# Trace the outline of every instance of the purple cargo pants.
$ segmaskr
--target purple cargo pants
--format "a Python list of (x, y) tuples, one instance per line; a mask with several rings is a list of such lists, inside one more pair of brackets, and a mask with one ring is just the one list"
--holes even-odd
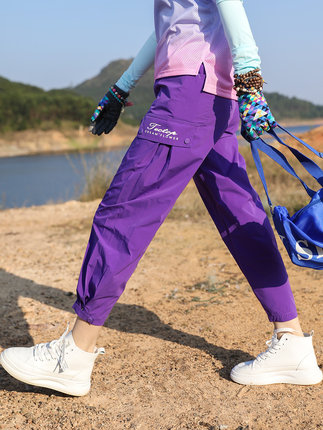
[(73, 307), (80, 318), (94, 325), (103, 325), (114, 305), (124, 290), (126, 284), (155, 234), (178, 198), (192, 177), (207, 208), (226, 245), (232, 254), (268, 315), (269, 321), (286, 321), (296, 317), (297, 313), (287, 274), (275, 240), (273, 232), (258, 195), (250, 185), (245, 168), (245, 161), (238, 151), (238, 142), (235, 134), (239, 124), (238, 106), (235, 101), (202, 92), (205, 76), (202, 66), (197, 76), (181, 76), (162, 78), (155, 82), (156, 99), (142, 121), (137, 136), (129, 147), (111, 184), (96, 212), (77, 287), (77, 299)]

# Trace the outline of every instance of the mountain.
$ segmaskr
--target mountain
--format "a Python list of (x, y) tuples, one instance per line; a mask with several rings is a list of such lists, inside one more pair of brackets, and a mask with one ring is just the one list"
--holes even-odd
[[(323, 106), (318, 106), (312, 103), (293, 97), (292, 98), (276, 93), (267, 93), (266, 91), (265, 95), (271, 109), (277, 120), (290, 119), (300, 119), (323, 118)], [(116, 82), (131, 63), (131, 59), (127, 60), (121, 59), (112, 62), (102, 69), (97, 76), (84, 82), (72, 89), (79, 94), (93, 98), (96, 102), (101, 99), (111, 84)], [(146, 112), (154, 98), (153, 87), (154, 77), (153, 68), (150, 68), (146, 74), (139, 82), (135, 89), (131, 93), (130, 99), (134, 102), (134, 106), (126, 109), (123, 118), (124, 121), (137, 124)]]
[[(75, 92), (86, 97), (90, 97), (97, 102), (101, 99), (106, 92), (109, 86), (117, 81), (130, 64), (132, 60), (131, 59), (125, 60), (121, 59), (112, 62), (102, 69), (97, 76), (84, 82), (73, 88)], [(135, 89), (132, 90), (130, 100), (134, 103), (133, 107), (126, 108), (122, 118), (126, 122), (133, 124), (138, 124), (147, 111), (149, 107), (154, 99), (153, 85), (154, 81), (154, 71), (152, 66), (138, 83)]]
[[(131, 63), (131, 59), (125, 60), (120, 59), (112, 62), (101, 70), (99, 74), (93, 78), (88, 80), (73, 88), (47, 91), (34, 86), (13, 82), (0, 76), (0, 132), (40, 128), (45, 129), (61, 128), (66, 125), (76, 127), (80, 124), (87, 125), (97, 103), (102, 97), (112, 83), (116, 82)], [(295, 98), (290, 98), (277, 93), (265, 93), (267, 100), (277, 120), (288, 119), (300, 119), (323, 118), (323, 106), (319, 106), (309, 102)], [(154, 80), (153, 67), (140, 80), (137, 86), (131, 93), (130, 100), (134, 102), (134, 106), (125, 109), (122, 120), (130, 124), (138, 124), (154, 99), (153, 84)]]
[(70, 90), (57, 90), (45, 91), (42, 89), (34, 86), (12, 82), (10, 80), (0, 77), (0, 132), (22, 130), (36, 128), (57, 128), (67, 122), (71, 125), (88, 124), (94, 105), (92, 99), (79, 95)]

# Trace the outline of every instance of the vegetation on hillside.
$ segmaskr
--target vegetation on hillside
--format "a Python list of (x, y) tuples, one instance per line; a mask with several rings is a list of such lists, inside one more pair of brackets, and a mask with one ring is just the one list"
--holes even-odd
[(79, 95), (72, 91), (64, 90), (57, 90), (45, 91), (37, 87), (13, 82), (0, 77), (0, 132), (24, 130), (35, 128), (56, 128), (60, 126), (62, 122), (67, 122), (75, 126), (82, 124), (87, 124), (94, 104), (91, 99)]
[[(0, 132), (12, 131), (39, 128), (45, 129), (58, 128), (65, 122), (72, 126), (87, 125), (97, 102), (101, 99), (111, 84), (117, 81), (132, 60), (128, 60), (117, 60), (112, 62), (93, 78), (88, 80), (73, 88), (58, 90), (45, 91), (34, 86), (16, 83), (0, 77)], [(291, 98), (275, 93), (266, 93), (266, 97), (275, 116), (278, 120), (287, 119), (307, 119), (323, 117), (323, 106), (318, 106), (306, 101), (295, 98)], [(122, 118), (127, 123), (137, 125), (145, 114), (154, 99), (153, 85), (154, 81), (154, 70), (150, 68), (131, 93), (130, 99), (135, 105), (126, 109)]]
[(276, 92), (270, 93), (264, 92), (268, 103), (277, 120), (288, 119), (300, 119), (323, 118), (323, 106), (316, 105), (310, 102), (299, 99), (295, 97), (290, 97), (284, 96)]

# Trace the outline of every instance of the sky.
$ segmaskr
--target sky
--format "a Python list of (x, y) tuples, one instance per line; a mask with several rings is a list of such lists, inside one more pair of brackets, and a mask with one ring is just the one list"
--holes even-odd
[[(60, 88), (76, 85), (94, 76), (113, 59), (134, 57), (153, 29), (153, 0), (113, 0), (91, 2), (83, 0), (19, 0), (8, 2), (1, 0), (0, 7), (0, 75), (14, 81), (36, 85), (45, 89)], [(243, 0), (262, 61), (263, 75), (267, 83), (264, 91), (276, 91), (289, 96), (294, 96), (323, 105), (323, 0)]]

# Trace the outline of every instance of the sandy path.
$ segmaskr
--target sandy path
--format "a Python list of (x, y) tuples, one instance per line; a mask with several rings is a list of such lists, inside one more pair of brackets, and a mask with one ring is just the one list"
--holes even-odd
[[(257, 354), (265, 348), (264, 342), (271, 337), (271, 328), (263, 311), (207, 217), (198, 222), (184, 215), (180, 220), (170, 216), (159, 231), (130, 281), (125, 292), (111, 314), (100, 338), (100, 346), (106, 347), (106, 353), (95, 366), (91, 394), (82, 398), (67, 397), (44, 389), (30, 387), (12, 379), (0, 368), (0, 429), (37, 429), (176, 430), (317, 429), (323, 425), (322, 404), (322, 385), (309, 387), (275, 385), (267, 387), (244, 387), (230, 381), (229, 373), (232, 366)], [(59, 205), (0, 211), (0, 232), (2, 245), (0, 278), (1, 320), (0, 349), (10, 346), (50, 340), (59, 336), (64, 330), (67, 321), (74, 321), (71, 311), (77, 277), (88, 237), (92, 217), (98, 202), (85, 203), (70, 202)], [(315, 344), (319, 361), (322, 365), (322, 319), (320, 315), (322, 273), (299, 269), (287, 263), (304, 330), (316, 329)], [(205, 292), (207, 281), (213, 292)]]

